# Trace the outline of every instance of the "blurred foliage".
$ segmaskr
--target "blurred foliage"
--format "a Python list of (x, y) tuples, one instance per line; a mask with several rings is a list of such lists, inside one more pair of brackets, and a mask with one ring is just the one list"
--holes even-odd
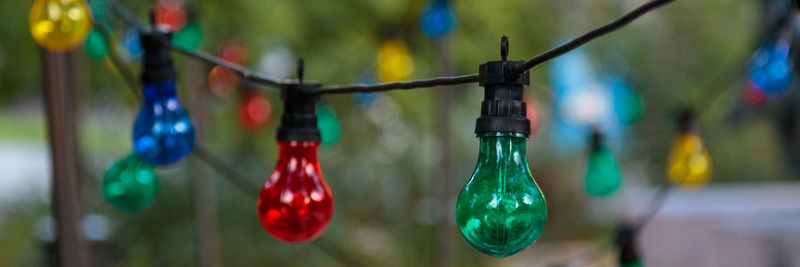
[[(598, 72), (613, 73), (627, 80), (645, 98), (645, 113), (630, 130), (628, 141), (618, 155), (626, 185), (662, 183), (666, 156), (675, 130), (673, 112), (685, 104), (703, 109), (701, 123), (714, 164), (712, 183), (782, 180), (796, 177), (786, 165), (772, 109), (757, 110), (726, 124), (720, 124), (739, 99), (740, 86), (730, 77), (721, 78), (727, 82), (707, 87), (720, 73), (745, 65), (762, 25), (759, 1), (678, 1), (586, 46)], [(322, 168), (335, 196), (335, 216), (323, 237), (370, 266), (424, 266), (436, 263), (436, 221), (453, 221), (454, 213), (436, 208), (439, 145), (436, 136), (436, 90), (413, 90), (386, 93), (369, 107), (360, 108), (350, 96), (332, 95), (322, 100), (336, 112), (341, 124), (340, 142), (319, 152)], [(334, 260), (310, 244), (286, 245), (271, 238), (258, 224), (254, 199), (240, 192), (193, 157), (177, 165), (156, 171), (163, 187), (153, 206), (138, 213), (121, 213), (102, 200), (98, 186), (102, 174), (114, 159), (130, 152), (130, 129), (138, 104), (121, 77), (107, 61), (89, 60), (80, 48), (81, 114), (80, 141), (86, 163), (85, 192), (89, 211), (108, 215), (113, 221), (113, 235), (98, 253), (101, 265), (124, 266), (196, 265), (196, 235), (192, 182), (199, 169), (215, 181), (221, 259), (228, 266), (336, 266)], [(249, 50), (249, 66), (254, 66), (269, 48), (281, 44), (305, 59), (305, 78), (329, 84), (344, 84), (375, 68), (377, 48), (389, 32), (404, 37), (416, 62), (414, 79), (438, 76), (437, 45), (420, 31), (418, 16), (426, 0), (341, 1), (244, 1), (186, 0), (206, 37), (200, 48), (214, 53), (225, 39), (240, 38)], [(452, 0), (459, 23), (448, 40), (456, 74), (476, 73), (478, 64), (499, 58), (499, 36), (510, 36), (510, 60), (528, 58), (636, 7), (643, 0), (563, 1), (500, 1)], [(585, 152), (564, 158), (551, 156), (547, 135), (550, 104), (546, 64), (532, 70), (532, 85), (527, 90), (541, 110), (543, 127), (527, 144), (532, 173), (547, 197), (550, 217), (541, 242), (564, 240), (605, 238), (622, 208), (611, 200), (597, 200), (583, 191)], [(242, 131), (236, 121), (237, 97), (219, 98), (204, 88), (189, 88), (189, 81), (205, 81), (209, 67), (176, 54), (182, 100), (190, 110), (202, 109), (205, 118), (194, 117), (202, 132), (199, 142), (244, 174), (255, 187), (264, 182), (275, 161), (277, 149), (274, 139), (281, 106), (276, 90), (267, 90), (275, 111), (269, 126), (254, 133)], [(42, 119), (31, 115), (31, 106), (39, 105), (41, 77), (38, 51), (28, 31), (27, 14), (31, 1), (0, 0), (5, 14), (0, 17), (0, 105), (0, 140), (46, 142)], [(32, 236), (32, 222), (48, 212), (48, 203), (41, 199), (23, 199), (0, 205), (0, 266), (41, 264), (44, 246)], [(483, 93), (476, 84), (456, 87), (451, 120), (454, 170), (452, 203), (474, 167), (479, 147), (473, 131)], [(466, 243), (452, 226), (458, 266), (474, 266), (521, 262), (526, 256), (496, 259), (479, 254)], [(143, 21), (151, 1), (119, 0)], [(119, 19), (109, 20), (119, 39), (127, 28)], [(136, 61), (130, 67), (138, 72)]]

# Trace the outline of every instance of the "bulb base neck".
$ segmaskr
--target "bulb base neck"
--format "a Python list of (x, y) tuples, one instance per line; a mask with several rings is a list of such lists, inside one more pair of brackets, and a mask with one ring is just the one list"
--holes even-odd
[(527, 136), (530, 134), (530, 122), (527, 118), (527, 109), (526, 104), (523, 100), (523, 96), (524, 86), (529, 85), (529, 72), (527, 71), (517, 75), (515, 71), (525, 61), (493, 61), (480, 65), (479, 73), (479, 85), (485, 87), (485, 92), (481, 107), (481, 116), (477, 119), (475, 133), (478, 134), (489, 132), (508, 132), (521, 133)]
[(694, 112), (690, 109), (686, 108), (686, 109), (681, 110), (679, 114), (677, 119), (679, 132), (682, 133), (693, 133), (698, 132), (699, 128)]
[(141, 78), (143, 83), (157, 83), (176, 79), (176, 75), (172, 59), (170, 53), (171, 49), (170, 45), (171, 37), (171, 33), (166, 31), (160, 30), (155, 28), (150, 30), (144, 29), (140, 30), (140, 42), (144, 50), (143, 67)]
[(284, 102), (284, 112), (281, 119), (281, 123), (278, 129), (277, 138), (280, 141), (294, 141), (317, 142), (321, 142), (321, 133), (317, 126), (316, 104), (321, 97), (311, 94), (320, 89), (321, 85), (317, 83), (300, 83), (296, 84), (288, 84), (281, 88), (281, 96)]

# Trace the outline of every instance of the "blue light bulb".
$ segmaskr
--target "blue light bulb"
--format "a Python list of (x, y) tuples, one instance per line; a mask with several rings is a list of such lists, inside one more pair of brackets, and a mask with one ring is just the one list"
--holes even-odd
[(170, 33), (155, 30), (142, 32), (140, 37), (144, 51), (142, 80), (144, 101), (135, 122), (133, 132), (133, 144), (134, 152), (145, 162), (155, 165), (165, 165), (174, 163), (187, 155), (192, 150), (195, 138), (195, 132), (189, 116), (179, 102), (176, 92), (175, 73), (170, 54)]
[(176, 162), (191, 152), (195, 137), (195, 131), (188, 115), (177, 99), (175, 81), (171, 80), (165, 82), (145, 84), (143, 88), (144, 102), (136, 120), (133, 133), (133, 145), (135, 153), (146, 162), (156, 165), (166, 165)]
[(435, 1), (427, 5), (424, 9), (421, 19), (421, 24), (423, 32), (430, 37), (440, 37), (445, 35), (451, 31), (454, 28), (456, 19), (454, 14), (448, 5), (447, 0), (435, 0)]
[(776, 41), (768, 41), (763, 44), (752, 58), (750, 64), (750, 79), (755, 87), (768, 94), (772, 95), (781, 93), (787, 90), (793, 78), (793, 74), (792, 65), (790, 60), (789, 45), (786, 40), (778, 40)]

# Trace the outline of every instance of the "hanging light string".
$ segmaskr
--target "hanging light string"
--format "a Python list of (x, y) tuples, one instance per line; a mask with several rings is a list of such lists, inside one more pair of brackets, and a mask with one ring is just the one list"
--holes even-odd
[[(566, 43), (551, 49), (530, 59), (513, 71), (508, 75), (518, 75), (538, 65), (575, 49), (599, 37), (610, 33), (623, 27), (650, 11), (675, 0), (654, 0), (639, 7), (610, 23), (597, 28)], [(402, 89), (430, 88), (439, 86), (454, 85), (478, 82), (479, 74), (463, 75), (406, 81), (372, 84), (361, 84), (325, 86), (313, 93), (314, 95), (356, 93), (361, 92), (377, 92)], [(286, 84), (295, 83), (292, 81), (280, 81), (269, 78), (254, 71), (238, 65), (227, 63), (223, 60), (208, 53), (172, 45), (172, 48), (184, 54), (234, 71), (245, 80), (270, 87), (279, 87)], [(142, 28), (133, 15), (117, 2), (113, 0), (108, 0), (111, 4), (113, 13), (118, 15), (128, 24), (135, 27)]]

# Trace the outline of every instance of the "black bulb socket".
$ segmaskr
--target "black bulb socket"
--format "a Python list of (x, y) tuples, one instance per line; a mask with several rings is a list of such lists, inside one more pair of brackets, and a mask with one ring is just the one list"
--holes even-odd
[(694, 112), (690, 109), (687, 108), (680, 111), (677, 118), (678, 128), (680, 133), (694, 133), (698, 131), (699, 127)]
[(526, 104), (523, 100), (523, 95), (524, 87), (529, 84), (529, 72), (516, 73), (516, 69), (524, 63), (524, 61), (507, 61), (493, 61), (480, 65), (479, 70), (479, 85), (485, 88), (484, 99), (481, 105), (481, 115), (476, 122), (475, 134), (490, 132), (506, 132), (521, 133), (526, 135), (526, 137), (530, 135), (530, 122), (527, 118), (527, 109)]
[(320, 98), (318, 95), (312, 94), (321, 88), (321, 85), (317, 83), (297, 83), (284, 85), (281, 89), (281, 97), (284, 103), (284, 110), (277, 133), (277, 140), (282, 141), (296, 141), (317, 142), (321, 142), (321, 135), (317, 125), (316, 105)]
[(176, 74), (170, 52), (171, 52), (171, 33), (157, 28), (152, 29), (140, 29), (140, 42), (144, 50), (143, 67), (141, 78), (143, 83), (158, 83), (176, 79)]

